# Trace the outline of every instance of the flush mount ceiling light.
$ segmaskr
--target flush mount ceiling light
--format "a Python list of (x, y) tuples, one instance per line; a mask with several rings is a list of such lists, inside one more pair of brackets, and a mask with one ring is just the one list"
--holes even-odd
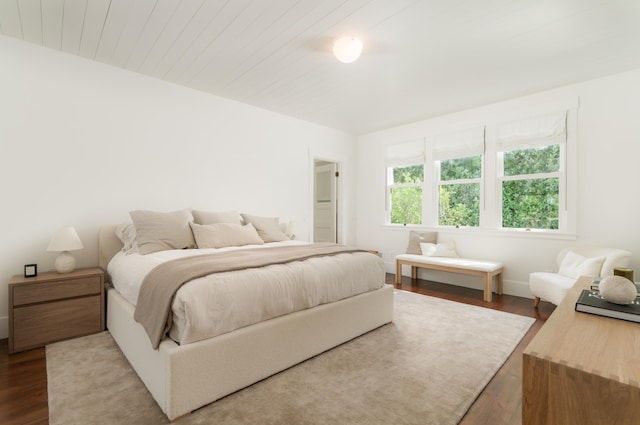
[(358, 59), (362, 51), (363, 45), (359, 39), (355, 37), (347, 36), (348, 37), (343, 37), (335, 41), (333, 45), (333, 50), (334, 54), (339, 61), (345, 63), (351, 63)]

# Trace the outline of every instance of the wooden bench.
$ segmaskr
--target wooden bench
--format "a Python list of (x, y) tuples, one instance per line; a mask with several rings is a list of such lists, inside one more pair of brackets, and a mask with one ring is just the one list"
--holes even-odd
[(479, 276), (484, 277), (484, 301), (488, 302), (492, 302), (492, 278), (496, 276), (496, 294), (502, 294), (503, 290), (503, 267), (502, 263), (492, 261), (445, 257), (433, 257), (410, 254), (401, 254), (396, 257), (396, 276), (395, 283), (400, 285), (402, 274), (402, 266), (407, 265), (411, 266), (411, 279), (417, 279), (417, 269), (421, 268), (448, 272)]

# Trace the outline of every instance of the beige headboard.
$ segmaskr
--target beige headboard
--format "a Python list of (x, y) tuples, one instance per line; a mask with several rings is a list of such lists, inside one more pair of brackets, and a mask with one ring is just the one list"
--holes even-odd
[[(98, 249), (99, 259), (99, 266), (106, 272), (108, 264), (112, 257), (123, 248), (123, 245), (119, 238), (115, 235), (116, 224), (111, 225), (106, 225), (100, 228), (98, 241), (99, 243)], [(107, 276), (108, 282), (111, 279)]]

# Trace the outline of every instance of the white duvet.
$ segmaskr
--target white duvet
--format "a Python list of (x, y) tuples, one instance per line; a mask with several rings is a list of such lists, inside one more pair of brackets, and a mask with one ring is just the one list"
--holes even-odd
[[(214, 274), (188, 282), (179, 289), (172, 303), (173, 324), (169, 336), (181, 345), (209, 338), (246, 326), (296, 311), (335, 301), (366, 292), (381, 288), (385, 281), (385, 272), (382, 260), (378, 256), (363, 252), (357, 252), (325, 257), (320, 257), (279, 265)], [(147, 273), (163, 262), (187, 256), (238, 249), (261, 249), (266, 247), (306, 243), (297, 241), (289, 241), (259, 245), (214, 249), (170, 250), (145, 255), (117, 253), (107, 266), (114, 288), (132, 304), (136, 305), (140, 286)]]

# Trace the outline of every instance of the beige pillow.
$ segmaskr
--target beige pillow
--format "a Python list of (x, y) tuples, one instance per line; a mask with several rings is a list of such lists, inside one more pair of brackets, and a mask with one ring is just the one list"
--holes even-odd
[(198, 248), (220, 248), (230, 246), (241, 246), (253, 244), (261, 245), (264, 243), (251, 223), (244, 226), (238, 224), (226, 223), (203, 225), (191, 223), (191, 228), (197, 244)]
[(420, 245), (422, 243), (430, 243), (437, 244), (437, 232), (424, 232), (410, 231), (409, 238), (409, 242), (407, 247), (406, 254), (422, 255), (422, 251)]
[(192, 218), (191, 214), (189, 210), (184, 210), (166, 213), (149, 211), (137, 210), (129, 213), (135, 227), (137, 241), (140, 254), (147, 254), (163, 250), (192, 248), (196, 247), (192, 232), (189, 224)]
[(192, 212), (195, 224), (205, 225), (212, 224), (225, 223), (229, 223), (241, 225), (241, 219), (240, 214), (236, 211), (221, 211), (217, 212), (209, 211), (197, 210), (193, 210)]
[(290, 240), (290, 238), (280, 229), (278, 217), (262, 217), (243, 213), (242, 216), (246, 224), (252, 223), (261, 238), (264, 242), (274, 242)]

